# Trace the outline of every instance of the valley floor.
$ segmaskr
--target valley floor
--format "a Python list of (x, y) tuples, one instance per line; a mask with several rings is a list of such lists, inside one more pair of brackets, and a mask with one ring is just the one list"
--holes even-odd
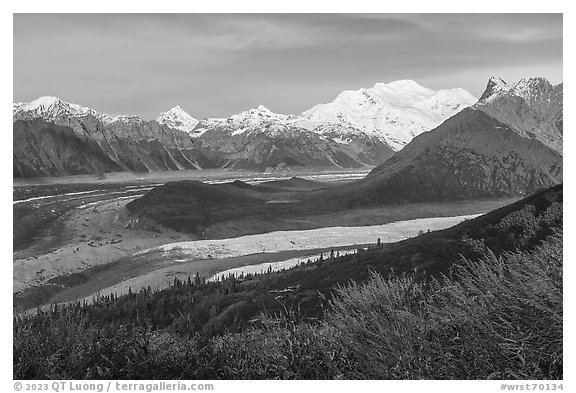
[[(161, 248), (156, 247), (174, 243), (196, 241), (192, 236), (165, 229), (153, 224), (132, 226), (124, 208), (128, 202), (138, 197), (155, 185), (160, 178), (152, 175), (148, 181), (97, 183), (82, 182), (15, 185), (14, 190), (14, 239), (13, 288), (15, 305), (19, 308), (28, 308), (52, 302), (63, 302), (90, 297), (99, 291), (121, 293), (144, 286), (166, 286), (176, 277), (199, 274), (207, 279), (220, 272), (244, 266), (303, 259), (335, 249), (341, 251), (374, 242), (380, 236), (385, 243), (416, 235), (420, 230), (437, 229), (452, 225), (462, 219), (449, 217), (483, 213), (506, 204), (512, 200), (468, 201), (450, 204), (422, 204), (390, 208), (357, 209), (338, 216), (309, 217), (307, 225), (312, 222), (315, 227), (340, 226), (364, 226), (360, 229), (330, 228), (307, 231), (280, 232), (225, 240), (207, 240)], [(210, 182), (221, 182), (239, 178), (254, 183), (281, 178), (278, 174), (254, 174), (221, 172), (203, 180)], [(343, 172), (307, 172), (301, 175), (305, 178), (330, 182), (352, 180), (366, 172)], [(393, 222), (413, 219), (416, 217), (429, 219), (401, 224), (388, 224)], [(223, 244), (232, 244), (228, 251), (220, 252)], [(211, 176), (194, 170), (194, 176)], [(199, 253), (198, 244), (206, 246)], [(282, 178), (292, 177), (293, 172)], [(430, 217), (444, 217), (435, 220)]]
[(197, 180), (211, 183), (224, 182), (239, 180), (253, 183), (257, 182), (284, 179), (296, 176), (319, 181), (348, 181), (364, 177), (374, 167), (368, 167), (359, 169), (336, 169), (328, 170), (324, 168), (307, 168), (287, 170), (281, 170), (265, 173), (246, 170), (213, 169), (171, 171), (154, 171), (146, 173), (120, 172), (114, 172), (101, 175), (80, 175), (53, 177), (27, 178), (18, 178), (13, 180), (14, 188), (30, 186), (48, 185), (97, 184), (120, 183), (131, 183), (136, 184), (144, 182), (149, 183), (158, 183), (162, 184), (169, 181), (188, 180)]
[(383, 225), (360, 227), (333, 227), (314, 230), (274, 232), (228, 239), (202, 240), (164, 244), (154, 248), (142, 251), (104, 267), (98, 268), (85, 284), (71, 288), (56, 295), (51, 301), (65, 302), (85, 299), (89, 301), (94, 293), (105, 295), (112, 293), (119, 295), (150, 286), (152, 288), (165, 288), (172, 284), (175, 278), (183, 281), (196, 274), (209, 279), (221, 275), (260, 272), (269, 268), (273, 270), (281, 270), (318, 257), (321, 252), (327, 257), (332, 250), (344, 254), (370, 244), (374, 244), (379, 237), (385, 242), (394, 242), (416, 235), (420, 231), (443, 229), (475, 216), (465, 216), (434, 218), (401, 221)]

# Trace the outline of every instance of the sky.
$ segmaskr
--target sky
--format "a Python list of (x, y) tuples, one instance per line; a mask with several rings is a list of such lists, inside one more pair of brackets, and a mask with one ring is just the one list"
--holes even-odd
[(56, 96), (66, 101), (88, 106), (102, 113), (138, 115), (148, 120), (178, 104), (195, 118), (226, 117), (261, 104), (278, 113), (299, 113), (319, 103), (331, 102), (342, 90), (356, 89), (401, 79), (412, 79), (426, 87), (437, 89), (461, 87), (479, 97), (492, 75), (513, 83), (524, 77), (544, 76), (554, 84), (562, 82), (562, 14), (376, 14), (13, 14), (13, 102), (27, 102), (44, 95)]

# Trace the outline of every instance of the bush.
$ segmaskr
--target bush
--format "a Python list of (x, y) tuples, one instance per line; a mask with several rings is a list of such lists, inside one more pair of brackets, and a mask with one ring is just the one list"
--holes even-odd
[(491, 378), (512, 379), (562, 379), (562, 240), (560, 231), (531, 253), (508, 253), (498, 258), (491, 254), (479, 261), (464, 260), (454, 267), (451, 275), (428, 283), (416, 282), (408, 276), (384, 278), (375, 274), (365, 285), (353, 285), (340, 289), (326, 321), (341, 333), (342, 343), (356, 354), (356, 367), (349, 377), (417, 379), (423, 378), (444, 379), (487, 379)]

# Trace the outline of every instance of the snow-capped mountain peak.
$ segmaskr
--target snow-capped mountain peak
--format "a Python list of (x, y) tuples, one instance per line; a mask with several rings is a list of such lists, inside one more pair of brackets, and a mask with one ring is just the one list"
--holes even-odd
[(517, 97), (523, 99), (531, 107), (541, 107), (543, 104), (542, 98), (545, 97), (545, 101), (548, 102), (562, 90), (562, 84), (554, 86), (546, 79), (541, 77), (523, 78), (515, 84), (508, 84), (501, 79), (492, 77), (489, 81), (486, 88), (477, 105), (480, 106), (491, 105), (491, 103), (497, 102), (501, 99), (507, 99), (511, 96)]
[(226, 119), (225, 119), (228, 124), (233, 123), (240, 125), (247, 126), (252, 126), (257, 125), (263, 123), (278, 122), (282, 123), (286, 121), (289, 117), (288, 115), (281, 114), (273, 112), (264, 106), (260, 104), (258, 107), (247, 110), (233, 115)]
[(519, 81), (511, 90), (514, 94), (523, 98), (529, 102), (535, 97), (544, 94), (548, 94), (553, 88), (553, 86), (547, 79), (539, 77), (533, 78), (524, 78)]
[(105, 126), (117, 122), (140, 122), (144, 121), (137, 116), (131, 115), (113, 115), (100, 113), (91, 108), (76, 104), (64, 101), (57, 97), (51, 96), (42, 96), (28, 103), (13, 103), (13, 120), (25, 120), (37, 118), (41, 118), (52, 122), (64, 119), (77, 118), (84, 117), (90, 115), (100, 120)]
[(429, 95), (434, 94), (434, 90), (424, 87), (412, 80), (400, 80), (387, 83), (376, 83), (371, 90), (386, 92), (389, 94), (399, 95), (403, 95), (411, 93), (416, 93), (424, 95)]
[(483, 101), (490, 100), (497, 96), (503, 92), (507, 92), (510, 88), (506, 82), (502, 79), (498, 77), (491, 77), (488, 82), (486, 88), (479, 101)]
[(19, 103), (13, 105), (13, 115), (19, 115), (31, 118), (40, 117), (49, 120), (53, 120), (59, 117), (66, 116), (84, 116), (90, 114), (96, 114), (96, 112), (90, 108), (79, 105), (66, 102), (57, 97), (49, 96), (42, 96), (28, 103)]
[(199, 121), (190, 115), (179, 106), (175, 106), (166, 112), (162, 112), (156, 119), (157, 122), (171, 128), (175, 129), (189, 133), (195, 128)]
[(563, 84), (553, 85), (545, 78), (537, 77), (524, 78), (514, 84), (507, 84), (502, 79), (496, 78), (490, 79), (480, 101), (473, 107), (486, 113), (505, 124), (522, 136), (537, 139), (562, 154), (563, 126)]
[[(299, 115), (288, 115), (273, 112), (264, 105), (260, 105), (225, 118), (208, 118), (200, 121), (191, 116), (178, 105), (157, 116), (156, 121), (161, 125), (188, 133), (191, 137), (201, 137), (207, 130), (218, 129), (233, 136), (247, 132), (270, 132), (274, 130), (303, 129), (323, 135), (328, 132), (332, 136), (339, 132), (342, 140), (361, 133), (365, 134), (370, 138), (377, 138), (396, 151), (402, 148), (416, 136), (437, 126), (445, 120), (467, 106), (472, 105), (478, 100), (469, 93), (460, 88), (437, 91), (423, 86), (412, 80), (401, 80), (387, 83), (376, 83), (373, 87), (342, 91), (331, 103), (317, 105)], [(122, 116), (101, 114), (89, 108), (65, 102), (56, 97), (45, 96), (26, 104), (13, 103), (14, 120), (40, 117), (51, 121), (92, 114), (106, 126), (117, 123), (138, 124), (145, 121), (136, 116)]]
[(348, 90), (341, 93), (330, 103), (317, 105), (301, 114), (312, 122), (325, 123), (339, 123), (347, 126), (351, 126), (369, 135), (375, 136), (386, 142), (395, 150), (399, 150), (417, 135), (435, 127), (462, 109), (475, 103), (478, 100), (464, 89), (435, 90), (424, 87), (411, 80), (402, 80), (388, 83), (377, 83), (373, 87), (354, 90)]
[(263, 117), (268, 117), (285, 116), (283, 115), (277, 114), (273, 112), (263, 105), (258, 105), (257, 107), (248, 109), (233, 115), (229, 117), (231, 118), (235, 117), (238, 119), (246, 119), (253, 118), (257, 119)]
[(58, 105), (64, 103), (58, 97), (50, 96), (43, 96), (34, 100), (27, 104), (26, 105), (26, 109), (29, 110), (34, 110), (38, 108), (47, 108), (53, 105)]
[(256, 109), (257, 111), (262, 112), (268, 112), (272, 113), (272, 111), (271, 111), (266, 107), (265, 106), (260, 104)]

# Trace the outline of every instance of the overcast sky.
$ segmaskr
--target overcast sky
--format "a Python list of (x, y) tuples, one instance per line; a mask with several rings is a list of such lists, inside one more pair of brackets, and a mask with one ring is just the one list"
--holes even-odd
[(562, 15), (558, 14), (364, 14), (18, 14), (14, 19), (14, 102), (27, 102), (44, 95), (52, 95), (111, 114), (134, 114), (150, 119), (178, 104), (194, 117), (223, 117), (262, 104), (274, 111), (284, 113), (299, 113), (318, 103), (332, 101), (340, 91), (372, 86), (376, 83), (408, 78), (433, 89), (462, 87), (478, 97), (493, 74), (513, 83), (523, 77), (544, 76), (554, 83), (562, 82)]

